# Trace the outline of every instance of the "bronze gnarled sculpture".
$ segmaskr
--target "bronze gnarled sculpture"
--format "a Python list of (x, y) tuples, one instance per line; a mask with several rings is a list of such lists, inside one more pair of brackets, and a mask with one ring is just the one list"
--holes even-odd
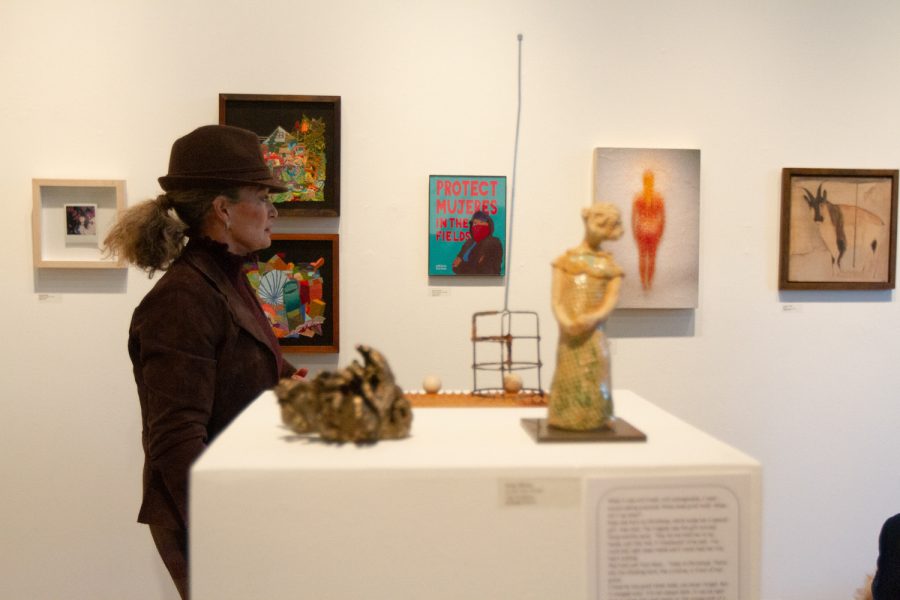
[(609, 352), (603, 325), (618, 301), (622, 272), (611, 254), (601, 249), (602, 241), (618, 239), (623, 234), (619, 210), (613, 204), (597, 203), (581, 210), (586, 232), (582, 243), (553, 261), (552, 298), (553, 313), (559, 324), (559, 338), (556, 367), (549, 398), (548, 424), (556, 428), (581, 431), (601, 428), (608, 425), (613, 413)]
[(298, 433), (318, 433), (325, 441), (369, 443), (384, 439), (403, 438), (409, 435), (412, 418), (411, 404), (403, 395), (384, 356), (373, 348), (358, 344), (357, 349), (363, 357), (364, 365), (355, 360), (347, 368), (337, 372), (322, 372), (311, 381), (282, 380), (275, 389), (281, 409), (283, 423)]

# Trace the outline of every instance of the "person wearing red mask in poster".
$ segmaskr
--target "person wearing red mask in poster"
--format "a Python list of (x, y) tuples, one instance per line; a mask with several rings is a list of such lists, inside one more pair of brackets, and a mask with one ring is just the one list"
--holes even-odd
[(452, 264), (453, 272), (458, 275), (500, 275), (503, 256), (503, 248), (500, 240), (493, 235), (494, 225), (490, 216), (485, 211), (478, 211), (472, 215), (469, 225), (470, 237), (464, 242), (460, 251)]

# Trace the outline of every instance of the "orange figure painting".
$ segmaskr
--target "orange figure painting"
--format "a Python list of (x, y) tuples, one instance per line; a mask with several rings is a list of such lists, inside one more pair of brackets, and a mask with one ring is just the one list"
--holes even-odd
[(698, 307), (699, 272), (700, 153), (699, 149), (625, 148), (601, 148), (593, 149), (593, 202), (611, 202), (619, 208), (624, 224), (631, 229), (620, 240), (609, 242), (609, 248), (624, 271), (617, 309), (692, 309)]
[(648, 169), (643, 172), (643, 191), (635, 196), (632, 206), (632, 232), (639, 252), (639, 269), (642, 288), (647, 292), (651, 289), (655, 271), (657, 250), (665, 228), (665, 202), (663, 198), (654, 188), (654, 176), (653, 171)]

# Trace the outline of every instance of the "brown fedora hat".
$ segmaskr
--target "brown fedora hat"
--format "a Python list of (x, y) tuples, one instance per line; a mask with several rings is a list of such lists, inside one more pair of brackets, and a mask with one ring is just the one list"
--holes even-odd
[(195, 189), (223, 188), (258, 185), (269, 188), (272, 192), (285, 192), (290, 189), (284, 183), (274, 178), (263, 157), (258, 136), (250, 130), (224, 125), (210, 125), (200, 127), (175, 141), (171, 150), (168, 174), (157, 179), (164, 191)]

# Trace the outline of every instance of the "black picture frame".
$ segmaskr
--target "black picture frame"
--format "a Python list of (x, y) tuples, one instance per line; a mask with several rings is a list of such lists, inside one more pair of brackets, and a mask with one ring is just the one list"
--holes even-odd
[[(339, 296), (339, 234), (272, 234), (270, 247), (257, 252), (258, 265), (248, 265), (250, 281), (270, 322), (283, 352), (294, 353), (339, 353), (339, 323), (340, 319)], [(321, 265), (315, 268), (317, 277), (321, 278), (321, 289), (310, 296), (311, 284), (306, 287), (307, 298), (319, 299), (324, 306), (320, 314), (325, 320), (314, 329), (315, 333), (309, 336), (296, 334), (299, 325), (313, 321), (309, 318), (320, 312), (312, 310), (309, 301), (303, 302), (302, 286), (298, 291), (302, 313), (291, 318), (289, 302), (285, 298), (284, 285), (291, 275), (303, 270), (311, 271), (319, 259), (324, 259)], [(274, 287), (270, 284), (264, 291), (261, 286), (261, 269), (257, 268), (255, 277), (253, 267), (267, 263), (277, 254), (283, 262), (295, 265), (286, 278), (281, 276)], [(281, 294), (283, 307), (277, 307), (278, 301), (266, 303), (266, 293), (271, 297)], [(288, 330), (294, 330), (294, 335), (285, 336)], [(274, 322), (282, 323), (281, 331)]]
[[(273, 155), (269, 162), (277, 176), (284, 170), (286, 180), (293, 189), (290, 200), (275, 202), (280, 215), (290, 217), (336, 217), (340, 215), (340, 143), (341, 137), (340, 96), (282, 95), (219, 93), (219, 123), (241, 127), (256, 132), (262, 143), (280, 128), (290, 135), (304, 136), (316, 134), (315, 145), (324, 144), (324, 150), (306, 151), (290, 157), (285, 163)], [(313, 132), (299, 134), (299, 127), (313, 125)], [(323, 174), (319, 176), (309, 176), (314, 171)], [(304, 169), (291, 166), (302, 163)], [(316, 157), (312, 165), (309, 157)], [(320, 126), (325, 132), (319, 132)]]

